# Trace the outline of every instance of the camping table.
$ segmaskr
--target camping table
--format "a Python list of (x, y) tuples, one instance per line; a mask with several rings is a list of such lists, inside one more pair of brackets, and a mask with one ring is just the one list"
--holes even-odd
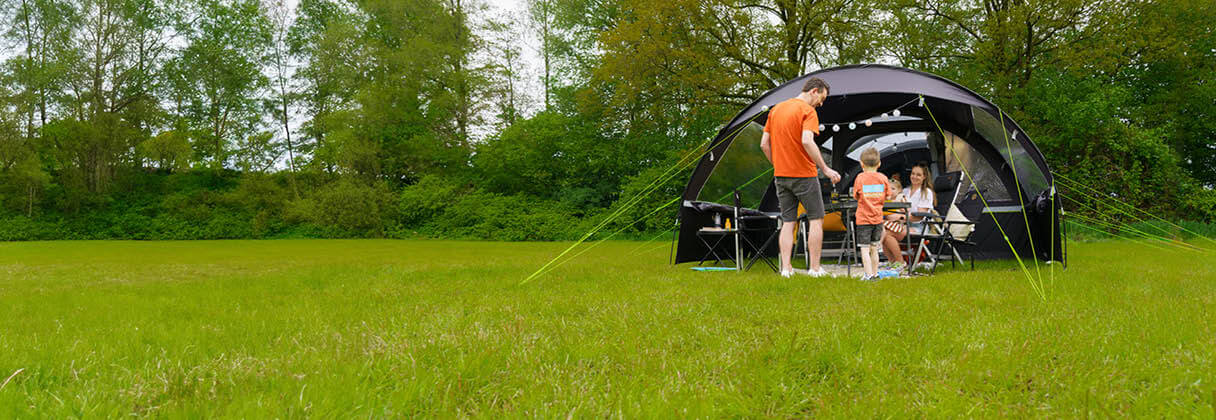
[[(841, 211), (842, 222), (846, 227), (846, 235), (854, 235), (853, 229), (848, 228), (852, 220), (851, 213), (856, 210), (858, 203), (854, 200), (825, 203), (825, 213)], [(885, 202), (883, 206), (883, 211), (892, 210), (905, 210), (910, 208), (910, 203), (906, 202)], [(911, 251), (910, 228), (910, 215), (905, 214), (905, 239), (906, 245)], [(907, 272), (910, 276), (912, 267), (911, 264), (905, 264)], [(851, 276), (851, 264), (848, 264), (847, 273)], [(809, 268), (809, 251), (807, 254), (807, 262)], [(854, 246), (856, 245), (854, 240)]]
[[(739, 235), (741, 232), (737, 227), (728, 229), (716, 227), (710, 227), (699, 230), (696, 235), (699, 239), (709, 250), (701, 259), (697, 266), (703, 265), (710, 256), (715, 258), (714, 264), (716, 265), (724, 260), (729, 260), (735, 264), (737, 270), (741, 269), (742, 260), (740, 253)], [(722, 251), (726, 254), (725, 259), (718, 253), (718, 249), (726, 237), (733, 237), (734, 241), (734, 253), (732, 254), (725, 250)], [(711, 244), (707, 237), (717, 237)]]

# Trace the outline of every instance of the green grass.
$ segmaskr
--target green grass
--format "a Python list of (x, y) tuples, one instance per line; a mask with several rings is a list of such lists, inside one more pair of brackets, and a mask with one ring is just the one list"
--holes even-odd
[(521, 286), (519, 281), (569, 244), (557, 243), (285, 240), (281, 241), (0, 243), (0, 382), (22, 368), (0, 391), (0, 417), (214, 417), (676, 417), (1085, 417), (1211, 418), (1216, 404), (1216, 286), (1213, 254), (1155, 251), (1130, 242), (1073, 243), (1069, 270), (1042, 268), (1050, 299), (1041, 301), (1010, 263), (986, 264), (984, 269), (867, 284), (848, 279), (781, 278), (761, 267), (747, 273), (701, 273), (666, 265), (667, 248), (631, 256), (639, 242), (610, 242), (541, 278)]

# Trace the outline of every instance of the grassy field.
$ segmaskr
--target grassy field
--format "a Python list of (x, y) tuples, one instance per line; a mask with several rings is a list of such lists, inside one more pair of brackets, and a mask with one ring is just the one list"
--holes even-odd
[(134, 415), (165, 417), (682, 417), (1086, 417), (1212, 418), (1216, 402), (1216, 254), (1158, 251), (1125, 241), (1072, 244), (1072, 265), (1065, 272), (1056, 267), (1045, 302), (1034, 295), (1022, 274), (1006, 262), (981, 269), (868, 284), (849, 279), (781, 278), (763, 268), (746, 273), (703, 273), (666, 265), (667, 248), (634, 254), (640, 242), (610, 242), (538, 280), (520, 286), (521, 280), (567, 245), (553, 242), (293, 241), (0, 243), (0, 383), (0, 417), (112, 417)]

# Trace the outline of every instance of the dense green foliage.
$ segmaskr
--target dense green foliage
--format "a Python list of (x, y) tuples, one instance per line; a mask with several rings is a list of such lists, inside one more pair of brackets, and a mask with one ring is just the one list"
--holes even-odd
[(666, 246), (647, 252), (639, 242), (612, 242), (523, 286), (519, 281), (566, 245), (562, 243), (510, 243), (427, 241), (203, 241), (0, 243), (0, 383), (0, 417), (303, 417), (658, 418), (1093, 417), (1200, 418), (1212, 416), (1216, 287), (1214, 268), (1188, 252), (1144, 252), (1145, 247), (1125, 241), (1073, 244), (1069, 269), (1043, 267), (1050, 300), (1040, 302), (1012, 262), (984, 263), (978, 269), (867, 284), (845, 278), (781, 278), (762, 268), (744, 273), (703, 273), (666, 265)]
[[(946, 76), (992, 99), (1023, 125), (1059, 173), (1094, 186), (1104, 196), (1178, 220), (1216, 222), (1216, 2), (1196, 0), (989, 2), (909, 0), (750, 1), (530, 0), (528, 11), (497, 13), (479, 0), (302, 0), (292, 9), (275, 0), (0, 0), (1, 35), (11, 48), (0, 70), (0, 239), (132, 238), (410, 237), (559, 239), (575, 237), (618, 208), (625, 214), (609, 228), (626, 234), (666, 230), (675, 210), (661, 207), (679, 192), (687, 171), (659, 178), (687, 152), (698, 149), (738, 109), (766, 90), (813, 69), (863, 62), (889, 62)], [(1069, 187), (1069, 210), (1100, 218), (1097, 200)], [(538, 39), (543, 75), (529, 72), (523, 39)], [(629, 200), (657, 179), (660, 189), (630, 208)]]

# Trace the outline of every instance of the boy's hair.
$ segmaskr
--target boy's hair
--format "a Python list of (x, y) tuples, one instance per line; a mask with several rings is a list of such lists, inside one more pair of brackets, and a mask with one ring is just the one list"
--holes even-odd
[(828, 84), (820, 78), (816, 77), (811, 77), (813, 78), (808, 79), (802, 88), (802, 92), (808, 92), (816, 88), (820, 90), (826, 94), (830, 94), (830, 88)]
[(869, 147), (862, 151), (860, 156), (860, 160), (863, 165), (867, 167), (872, 168), (879, 166), (881, 161), (880, 160), (879, 152), (873, 147)]

